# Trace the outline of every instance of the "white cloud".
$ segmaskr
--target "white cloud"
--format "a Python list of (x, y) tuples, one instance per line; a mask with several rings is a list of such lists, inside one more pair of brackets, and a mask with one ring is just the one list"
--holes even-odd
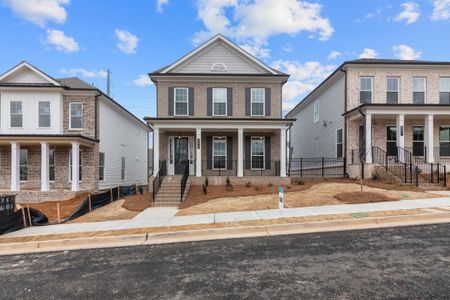
[(3, 0), (3, 3), (7, 6), (11, 8), (14, 13), (22, 18), (39, 26), (43, 26), (49, 21), (57, 23), (64, 23), (67, 17), (67, 13), (64, 6), (69, 4), (71, 0)]
[(157, 12), (162, 13), (163, 11), (163, 7), (168, 4), (169, 0), (156, 0), (156, 8)]
[(62, 31), (53, 29), (48, 29), (47, 32), (46, 43), (47, 43), (54, 46), (58, 51), (69, 52), (78, 52), (80, 49), (78, 42), (76, 42), (74, 38), (64, 35), (66, 34)]
[(88, 70), (84, 68), (74, 68), (70, 69), (62, 69), (59, 71), (63, 74), (68, 74), (72, 76), (76, 76), (81, 75), (82, 77), (89, 78), (106, 78), (107, 76), (107, 71), (105, 70)]
[(437, 21), (450, 19), (450, 0), (434, 0), (433, 3), (434, 9), (433, 7), (433, 12), (431, 18), (433, 20)]
[(125, 53), (130, 54), (136, 53), (136, 49), (138, 45), (139, 40), (136, 35), (133, 34), (125, 30), (117, 29), (115, 31), (115, 36), (117, 40), (118, 40), (116, 45), (119, 50)]
[(322, 17), (321, 13), (322, 5), (318, 3), (313, 3), (303, 0), (277, 0), (279, 1), (267, 0), (252, 1), (244, 0), (196, 0), (196, 4), (198, 11), (198, 16), (206, 28), (206, 30), (198, 32), (194, 35), (193, 40), (194, 44), (199, 44), (215, 34), (220, 33), (236, 39), (240, 44), (244, 44), (248, 49), (252, 49), (256, 54), (268, 55), (267, 43), (269, 38), (274, 35), (283, 34), (295, 35), (304, 32), (308, 32), (312, 34), (320, 40), (328, 40), (332, 35), (334, 30), (329, 19)]
[(146, 87), (151, 85), (151, 81), (148, 75), (144, 74), (140, 74), (137, 79), (135, 79), (132, 81), (133, 85), (140, 87)]
[(359, 55), (359, 58), (374, 58), (378, 57), (378, 53), (373, 49), (368, 48), (364, 48), (363, 52)]
[(387, 5), (383, 7), (379, 7), (375, 10), (366, 14), (364, 17), (356, 19), (355, 22), (359, 23), (360, 22), (364, 22), (370, 19), (378, 17), (386, 11), (391, 9), (392, 7), (392, 5)]
[(420, 11), (419, 6), (417, 3), (413, 2), (406, 2), (401, 4), (403, 10), (394, 20), (397, 22), (407, 21), (406, 22), (407, 25), (415, 23), (418, 19), (420, 15)]
[(293, 51), (293, 49), (294, 49), (292, 44), (288, 43), (283, 47), (283, 51), (287, 52), (289, 53)]
[(342, 54), (338, 51), (334, 50), (330, 52), (328, 56), (329, 61), (330, 60), (334, 60), (341, 56)]
[(415, 60), (419, 59), (422, 53), (422, 52), (416, 50), (406, 45), (397, 45), (393, 47), (393, 51), (395, 52), (395, 56), (403, 60)]

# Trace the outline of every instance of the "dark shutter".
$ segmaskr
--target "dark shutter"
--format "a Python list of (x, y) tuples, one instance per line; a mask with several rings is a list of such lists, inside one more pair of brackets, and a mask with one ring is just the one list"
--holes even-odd
[(233, 97), (232, 92), (233, 94), (233, 89), (231, 88), (227, 88), (227, 114), (228, 116), (232, 116), (233, 114)]
[(173, 87), (169, 87), (168, 92), (168, 114), (169, 116), (173, 116), (174, 114), (174, 89)]
[(267, 136), (266, 138), (265, 136), (265, 169), (271, 169), (271, 137)]
[(265, 116), (271, 116), (271, 90), (270, 88), (266, 88), (265, 91)]
[(232, 144), (232, 138), (233, 137), (229, 136), (227, 138), (227, 168), (228, 170), (232, 170), (233, 168), (233, 162), (232, 149), (233, 151)]
[(251, 137), (245, 137), (245, 169), (250, 169), (251, 157)]
[(209, 136), (207, 138), (207, 169), (210, 170), (212, 169), (212, 138), (213, 137)]
[(207, 116), (212, 116), (212, 88), (207, 88)]
[(189, 114), (190, 116), (194, 116), (195, 113), (194, 110), (195, 99), (194, 94), (194, 88), (189, 88)]
[(250, 116), (251, 112), (250, 113), (251, 97), (251, 90), (250, 88), (246, 88), (245, 91), (245, 116)]

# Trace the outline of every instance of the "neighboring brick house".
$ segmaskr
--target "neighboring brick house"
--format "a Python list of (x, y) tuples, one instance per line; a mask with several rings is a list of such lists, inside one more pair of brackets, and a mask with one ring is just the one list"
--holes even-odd
[[(273, 181), (280, 177), (286, 177), (286, 130), (293, 120), (282, 119), (282, 87), (288, 79), (288, 75), (273, 69), (263, 63), (221, 35), (217, 35), (174, 63), (149, 74), (157, 89), (157, 116), (145, 118), (153, 129), (154, 135), (154, 175), (162, 168), (166, 169), (169, 176), (180, 174), (188, 167), (194, 184), (199, 184), (205, 176), (210, 176), (210, 183), (223, 183), (227, 175), (236, 181), (240, 178), (251, 181), (253, 177), (262, 175)], [(259, 176), (258, 181), (264, 180)]]
[[(386, 59), (360, 59), (345, 62), (292, 110), (286, 116), (298, 119), (291, 128), (290, 137), (290, 145), (293, 157), (323, 156), (346, 157), (346, 172), (352, 177), (359, 177), (359, 158), (365, 159), (365, 175), (370, 177), (375, 166), (382, 165), (407, 164), (408, 168), (405, 172), (410, 172), (411, 162), (424, 170), (428, 168), (425, 164), (448, 164), (450, 157), (450, 62), (390, 60)], [(412, 176), (407, 174), (405, 179), (410, 180)]]
[[(23, 62), (0, 76), (0, 188), (2, 193), (17, 192), (19, 201), (37, 201), (69, 198), (81, 191), (95, 191), (119, 185), (127, 185), (137, 183), (147, 184), (148, 180), (148, 134), (150, 130), (147, 125), (138, 119), (116, 102), (96, 88), (77, 78), (69, 78), (55, 79), (26, 62)], [(78, 164), (78, 168), (71, 167)]]

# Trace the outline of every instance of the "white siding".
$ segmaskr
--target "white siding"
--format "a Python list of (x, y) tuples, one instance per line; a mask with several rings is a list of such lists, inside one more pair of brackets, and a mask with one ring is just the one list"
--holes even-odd
[[(314, 98), (305, 106), (296, 113), (288, 116), (297, 119), (291, 128), (291, 147), (293, 147), (292, 157), (297, 158), (336, 157), (336, 131), (341, 128), (344, 130), (344, 117), (343, 117), (345, 101), (345, 77), (341, 76), (338, 80), (330, 85), (320, 94)], [(313, 119), (314, 102), (320, 101), (319, 121), (314, 124)], [(344, 142), (345, 140), (345, 132), (344, 134)]]
[[(99, 107), (99, 138), (100, 140), (99, 151), (105, 153), (105, 169), (104, 180), (99, 182), (99, 188), (102, 189), (120, 185), (129, 185), (137, 183), (147, 184), (148, 178), (148, 132), (144, 127), (137, 124), (138, 121), (130, 116), (119, 108), (108, 99), (101, 97)], [(126, 169), (125, 180), (121, 180), (121, 159), (123, 156), (126, 160)]]
[[(191, 59), (174, 69), (173, 72), (178, 73), (219, 73), (248, 74), (259, 74), (268, 73), (254, 63), (249, 61), (235, 51), (222, 43), (218, 43), (211, 47), (196, 55)], [(227, 70), (226, 72), (214, 72), (211, 68), (216, 63), (221, 63), (225, 65)]]
[[(62, 134), (61, 105), (61, 94), (57, 92), (41, 92), (37, 91), (29, 92), (10, 92), (2, 91), (0, 94), (0, 134)], [(38, 128), (38, 101), (50, 101), (51, 121), (51, 128)], [(10, 128), (10, 101), (22, 101), (23, 127), (21, 128)]]
[(23, 67), (18, 70), (4, 79), (2, 82), (21, 83), (49, 83), (49, 81), (35, 72), (31, 70), (26, 67)]

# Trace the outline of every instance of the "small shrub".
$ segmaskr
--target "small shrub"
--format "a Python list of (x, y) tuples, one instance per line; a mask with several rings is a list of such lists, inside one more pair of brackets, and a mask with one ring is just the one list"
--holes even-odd
[(258, 193), (261, 189), (261, 186), (260, 185), (257, 185), (256, 184), (255, 189)]
[(233, 190), (233, 187), (230, 180), (229, 176), (227, 176), (226, 181), (226, 187), (227, 191), (229, 191)]
[(273, 185), (273, 183), (269, 183), (268, 186), (268, 187), (272, 187)]
[(380, 174), (376, 171), (373, 171), (372, 176), (372, 180), (375, 180), (376, 181), (380, 179), (381, 178)]
[(202, 185), (203, 194), (206, 195), (207, 193), (207, 186), (204, 182)]
[(206, 176), (205, 181), (205, 183), (204, 183), (207, 188), (209, 185), (209, 181), (208, 176)]
[(299, 185), (303, 185), (306, 183), (302, 180), (298, 180), (297, 183)]
[(144, 192), (144, 188), (141, 186), (139, 186), (138, 189), (139, 194), (141, 194), (141, 196)]
[(246, 188), (251, 187), (251, 183), (249, 182), (248, 181), (245, 185), (245, 187), (248, 187)]

